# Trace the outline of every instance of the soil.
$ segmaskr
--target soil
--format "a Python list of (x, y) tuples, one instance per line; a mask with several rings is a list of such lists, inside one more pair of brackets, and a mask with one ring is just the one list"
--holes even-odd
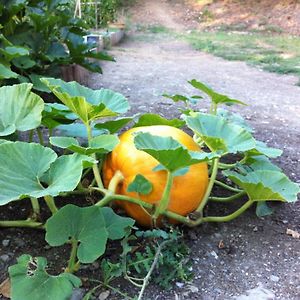
[[(89, 78), (89, 86), (93, 88), (106, 87), (122, 93), (128, 97), (132, 108), (129, 113), (157, 113), (168, 118), (179, 117), (178, 105), (161, 96), (163, 93), (192, 95), (196, 92), (186, 81), (194, 78), (203, 82), (220, 92), (248, 103), (247, 107), (232, 107), (232, 111), (239, 112), (255, 130), (255, 137), (271, 146), (283, 149), (285, 153), (275, 161), (293, 181), (300, 183), (300, 151), (299, 147), (300, 135), (300, 87), (296, 86), (297, 78), (292, 76), (281, 76), (250, 67), (241, 62), (229, 62), (194, 50), (184, 42), (164, 34), (142, 33), (131, 31), (124, 42), (110, 51), (116, 58), (116, 63), (103, 63), (103, 75), (95, 74)], [(300, 232), (300, 201), (293, 204), (271, 204), (276, 209), (272, 217), (256, 218), (254, 208), (248, 211), (240, 217), (229, 223), (203, 225), (197, 228), (185, 230), (187, 242), (191, 249), (191, 258), (193, 265), (194, 279), (189, 284), (178, 282), (170, 292), (162, 290), (155, 286), (148, 286), (145, 298), (162, 300), (183, 299), (209, 300), (214, 299), (255, 299), (259, 300), (268, 299), (293, 300), (300, 299), (300, 240), (285, 233), (288, 228)], [(44, 233), (40, 231), (17, 229), (0, 229), (0, 282), (7, 276), (5, 271), (9, 265), (13, 264), (20, 254), (45, 255), (55, 270), (61, 269), (68, 256), (69, 247), (49, 248), (44, 240)], [(154, 1), (139, 1), (133, 12), (132, 20), (144, 25), (157, 24), (178, 30), (187, 30), (187, 25), (180, 13), (182, 3), (178, 1)], [(0, 217), (25, 218), (29, 210), (19, 203), (1, 208)], [(99, 278), (99, 265), (93, 264), (82, 271), (83, 276), (91, 278)], [(209, 213), (229, 213), (228, 208), (213, 205)], [(200, 110), (207, 108), (208, 102), (204, 100), (197, 105)], [(121, 288), (133, 291), (125, 282), (120, 282)], [(124, 299), (112, 294), (106, 299)], [(111, 252), (117, 251), (112, 247)]]

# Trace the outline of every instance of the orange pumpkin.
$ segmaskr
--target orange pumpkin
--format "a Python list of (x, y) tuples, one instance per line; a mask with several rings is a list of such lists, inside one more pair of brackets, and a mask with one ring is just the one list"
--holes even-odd
[[(158, 165), (158, 161), (145, 152), (136, 149), (134, 143), (134, 133), (139, 132), (147, 132), (153, 135), (162, 136), (168, 136), (172, 137), (191, 151), (201, 151), (197, 143), (187, 134), (181, 130), (173, 127), (160, 125), (154, 126), (148, 126), (133, 128), (124, 133), (120, 137), (120, 142), (116, 148), (110, 153), (104, 163), (103, 170), (103, 178), (105, 187), (108, 187), (109, 182), (117, 171), (121, 172), (124, 178), (117, 188), (116, 193), (133, 197), (138, 198), (146, 202), (153, 204), (159, 203), (165, 187), (167, 175), (165, 170), (157, 171), (152, 170)], [(173, 182), (168, 209), (172, 212), (185, 216), (196, 209), (202, 200), (208, 184), (208, 172), (206, 163), (199, 163), (191, 166), (185, 175), (175, 177)], [(116, 201), (125, 211), (128, 215), (136, 220), (138, 224), (149, 227), (152, 224), (150, 215), (140, 206), (126, 201)], [(138, 173), (142, 175), (153, 184), (153, 188), (150, 194), (146, 195), (139, 195), (136, 193), (127, 191), (128, 186), (135, 178)]]

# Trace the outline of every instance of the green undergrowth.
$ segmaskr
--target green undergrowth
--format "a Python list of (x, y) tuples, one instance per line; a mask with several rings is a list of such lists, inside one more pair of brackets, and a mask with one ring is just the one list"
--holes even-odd
[(281, 74), (292, 74), (298, 76), (300, 79), (300, 38), (298, 37), (286, 35), (278, 35), (255, 32), (227, 32), (223, 31), (213, 32), (202, 32), (194, 31), (189, 34), (182, 37), (196, 49), (210, 53), (228, 60), (235, 60), (244, 61), (252, 65), (258, 66), (267, 71), (274, 72)]

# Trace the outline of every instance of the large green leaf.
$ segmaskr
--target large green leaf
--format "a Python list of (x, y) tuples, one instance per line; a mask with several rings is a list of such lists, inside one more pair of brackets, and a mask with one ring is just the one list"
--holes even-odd
[(236, 172), (230, 171), (224, 171), (223, 173), (228, 177), (235, 183), (244, 189), (248, 195), (251, 200), (256, 201), (276, 200), (290, 202), (295, 202), (297, 199), (297, 195), (300, 191), (299, 185), (290, 181), (288, 177), (284, 174), (280, 172), (276, 171), (266, 170), (260, 170), (256, 171), (251, 171), (243, 175)]
[(118, 214), (114, 213), (114, 212), (111, 208), (107, 207), (103, 207), (102, 209), (101, 207), (101, 211), (105, 220), (106, 226), (106, 228), (108, 232), (108, 238), (112, 240), (122, 239), (127, 234), (128, 228), (130, 228), (134, 225), (135, 221), (133, 219), (126, 217), (119, 216)]
[(195, 152), (187, 150), (184, 146), (171, 137), (164, 137), (151, 135), (150, 133), (146, 133), (140, 132), (134, 138), (134, 142), (137, 149), (142, 150), (146, 152), (156, 159), (163, 167), (171, 172), (174, 172), (178, 170), (200, 162), (207, 161), (216, 157), (220, 156), (216, 153)]
[(12, 60), (14, 58), (22, 56), (29, 55), (29, 50), (23, 47), (15, 46), (8, 46), (4, 48), (0, 48), (0, 53), (4, 55), (8, 61)]
[(17, 78), (19, 75), (11, 70), (9, 67), (4, 65), (0, 63), (0, 79), (6, 79), (13, 78)]
[(262, 170), (266, 170), (277, 171), (282, 172), (282, 170), (277, 166), (272, 163), (266, 156), (262, 155), (257, 155), (253, 156), (247, 157), (245, 164), (241, 165), (240, 168), (247, 168), (253, 171)]
[(80, 180), (82, 172), (82, 163), (88, 158), (77, 154), (62, 156), (58, 158), (55, 152), (49, 148), (44, 147), (39, 144), (19, 142), (9, 142), (0, 144), (0, 205), (3, 205), (11, 201), (23, 198), (29, 196), (37, 198), (42, 197), (47, 195), (56, 196), (61, 192), (65, 192), (74, 190), (78, 184)]
[(237, 104), (246, 105), (245, 103), (239, 100), (233, 99), (227, 96), (216, 92), (204, 84), (194, 79), (190, 81), (188, 81), (192, 86), (208, 95), (215, 104), (228, 104), (226, 105)]
[(4, 136), (9, 135), (13, 133), (17, 130), (24, 131), (28, 130), (33, 129), (39, 126), (41, 122), (42, 112), (44, 107), (44, 103), (42, 99), (37, 95), (31, 92), (32, 84), (25, 84), (21, 84), (10, 86), (5, 86), (0, 88), (0, 136)]
[(85, 263), (90, 263), (94, 261), (103, 254), (104, 254), (108, 238), (114, 240), (124, 238), (127, 229), (133, 226), (134, 220), (130, 218), (126, 218), (116, 215), (111, 208), (102, 208), (95, 206), (93, 206), (82, 208), (69, 204), (62, 208), (46, 222), (46, 241), (52, 246), (59, 246), (64, 244), (70, 240), (76, 241), (80, 243), (78, 249), (77, 256), (80, 262)]
[(147, 126), (158, 125), (165, 125), (172, 126), (178, 128), (182, 127), (184, 125), (184, 121), (178, 119), (174, 119), (170, 120), (164, 118), (156, 114), (152, 114), (148, 113), (141, 116), (138, 121), (134, 126), (135, 127)]
[(93, 120), (103, 117), (108, 117), (117, 115), (117, 114), (126, 112), (129, 108), (128, 102), (124, 96), (120, 94), (107, 89), (95, 90), (90, 89), (81, 85), (76, 82), (65, 82), (59, 79), (47, 78), (41, 79), (57, 97), (73, 112), (78, 115), (83, 122), (87, 123)]
[(264, 155), (269, 157), (271, 158), (275, 158), (282, 155), (282, 150), (274, 148), (269, 147), (264, 143), (260, 141), (256, 141), (256, 144), (254, 148), (248, 151), (247, 150), (247, 155), (252, 156), (260, 155)]
[(68, 149), (74, 152), (85, 155), (89, 155), (93, 153), (96, 153), (103, 154), (111, 152), (119, 142), (119, 140), (117, 136), (113, 135), (100, 135), (96, 137), (91, 139), (89, 147), (84, 147), (80, 146), (78, 141), (75, 138), (71, 137), (51, 137), (50, 139), (50, 143), (55, 146), (65, 149)]
[(9, 272), (11, 283), (11, 299), (16, 300), (32, 300), (45, 299), (66, 300), (70, 299), (73, 288), (78, 287), (81, 285), (80, 279), (72, 274), (68, 273), (62, 273), (57, 276), (49, 275), (46, 270), (47, 266), (47, 260), (42, 257), (38, 257), (34, 258), (29, 255), (23, 255), (17, 259), (17, 263), (9, 268)]
[(237, 125), (227, 122), (227, 120), (221, 117), (213, 115), (201, 113), (197, 113), (192, 116), (186, 118), (186, 123), (196, 134), (200, 136), (211, 150), (212, 151), (223, 151), (224, 154), (229, 153), (234, 153), (246, 151), (252, 149), (256, 146), (256, 141), (248, 131)]
[(116, 133), (122, 128), (134, 119), (131, 117), (126, 117), (124, 118), (120, 118), (113, 120), (107, 121), (103, 123), (98, 123), (94, 125), (94, 128), (97, 129), (107, 130), (108, 132), (112, 134)]

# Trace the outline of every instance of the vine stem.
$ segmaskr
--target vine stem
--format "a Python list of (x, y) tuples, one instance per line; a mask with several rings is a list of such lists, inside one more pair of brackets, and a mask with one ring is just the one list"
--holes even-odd
[[(104, 188), (102, 180), (100, 175), (99, 168), (97, 163), (94, 163), (92, 167), (92, 168), (96, 182), (99, 188)], [(92, 138), (92, 131), (91, 127), (89, 123), (88, 123), (84, 125), (86, 125), (88, 141), (89, 144), (89, 146)], [(90, 155), (92, 156), (91, 157), (96, 160), (96, 154), (94, 153)]]
[(251, 207), (254, 202), (253, 200), (249, 199), (248, 201), (244, 203), (244, 205), (234, 212), (233, 213), (226, 216), (208, 216), (203, 218), (198, 221), (200, 221), (197, 225), (201, 223), (208, 222), (227, 222), (232, 220), (239, 216), (240, 214), (244, 212), (250, 207)]
[(173, 184), (173, 176), (171, 172), (167, 171), (167, 179), (165, 188), (161, 199), (157, 207), (156, 207), (155, 211), (153, 215), (154, 223), (160, 214), (161, 215), (167, 209), (169, 204), (170, 198), (171, 189)]
[(32, 197), (30, 198), (33, 211), (33, 218), (36, 219), (40, 214), (40, 206), (37, 198)]
[(236, 188), (235, 188), (224, 183), (220, 181), (216, 180), (215, 179), (215, 184), (216, 184), (230, 191), (235, 192), (242, 192), (243, 190)]
[(33, 221), (29, 219), (28, 220), (24, 220), (4, 221), (0, 221), (0, 227), (23, 227), (34, 228), (38, 228), (43, 229), (45, 224), (38, 222)]
[(40, 144), (44, 146), (44, 141), (43, 134), (41, 130), (42, 129), (38, 127), (36, 130), (37, 132)]
[(200, 212), (202, 215), (202, 212), (205, 206), (209, 199), (209, 197), (216, 179), (218, 168), (219, 158), (215, 158), (213, 163), (212, 172), (209, 182), (209, 183), (204, 196), (200, 204), (196, 210), (196, 212)]
[(57, 208), (53, 197), (48, 195), (49, 196), (44, 196), (45, 201), (53, 216), (58, 210)]
[(228, 197), (209, 197), (209, 201), (219, 202), (224, 203), (232, 201), (241, 197), (242, 196), (246, 194), (246, 192), (244, 191), (242, 191), (238, 193)]
[(68, 262), (68, 265), (66, 269), (66, 272), (71, 273), (75, 273), (73, 272), (77, 271), (77, 264), (75, 262), (77, 255), (78, 241), (74, 239), (71, 239), (71, 244), (72, 246), (71, 251), (70, 258)]

